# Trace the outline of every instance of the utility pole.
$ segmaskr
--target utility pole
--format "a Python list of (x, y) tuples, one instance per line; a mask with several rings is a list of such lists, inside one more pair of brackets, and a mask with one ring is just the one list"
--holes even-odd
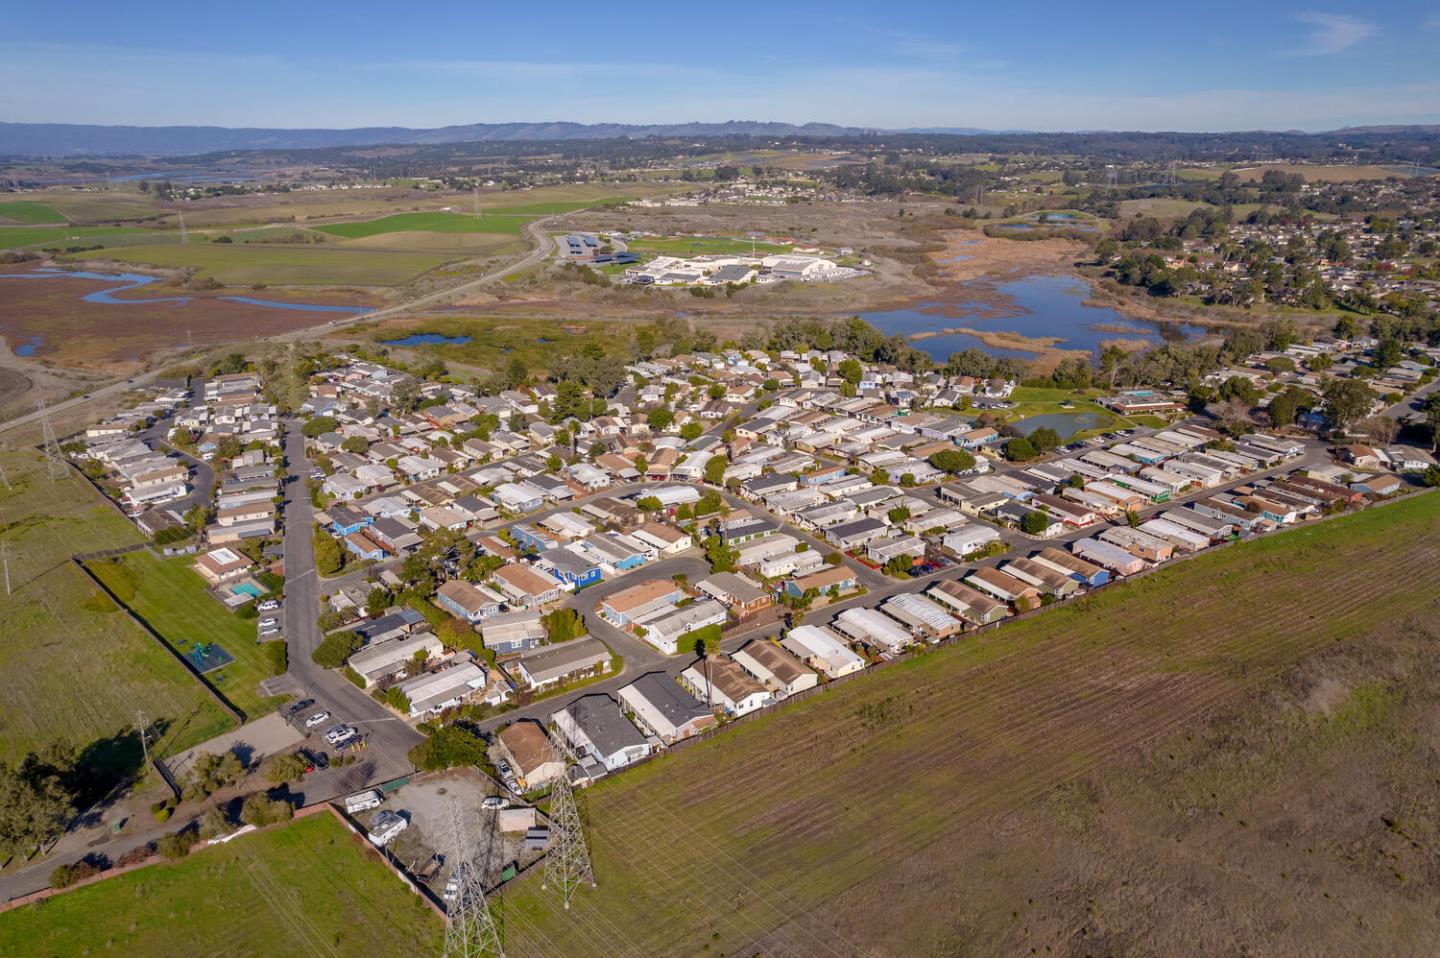
[(474, 205), (475, 217), (478, 221), (482, 218), (481, 211), (480, 190), (478, 180), (474, 188)]
[(41, 418), (44, 454), (47, 460), (47, 470), (49, 478), (53, 481), (67, 478), (69, 474), (55, 432), (48, 415), (48, 411), (42, 399), (38, 404)]
[(148, 753), (148, 735), (147, 737), (148, 724), (143, 710), (137, 710), (136, 717), (136, 726), (141, 738), (143, 755), (147, 769), (150, 763)]
[(541, 890), (553, 886), (560, 892), (564, 909), (568, 910), (573, 892), (583, 883), (596, 887), (592, 866), (568, 771), (568, 762), (572, 757), (568, 748), (553, 735), (549, 739), (551, 756), (562, 768), (560, 776), (551, 789), (549, 849), (545, 859)]
[(503, 958), (504, 954), (498, 931), (486, 901), (484, 890), (485, 875), (475, 862), (475, 851), (470, 844), (470, 834), (464, 820), (464, 813), (458, 801), (452, 801), (450, 826), (452, 846), (458, 861), (452, 870), (451, 878), (458, 881), (455, 896), (446, 906), (447, 922), (442, 958), (478, 958), (489, 955)]
[(3, 570), (5, 585), (6, 597), (12, 596), (10, 573), (8, 562), (8, 542), (0, 541), (0, 565), (3, 565)]

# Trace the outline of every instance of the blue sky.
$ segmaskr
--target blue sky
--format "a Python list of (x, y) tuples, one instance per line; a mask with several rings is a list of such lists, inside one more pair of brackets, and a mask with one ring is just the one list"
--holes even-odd
[(1224, 0), (1205, 3), (866, 2), (745, 4), (425, 3), (146, 3), (82, 2), (16, 5), (0, 32), (0, 120), (148, 125), (181, 124), (282, 127), (429, 126), (501, 121), (672, 122), (738, 119), (827, 122), (870, 127), (963, 126), (995, 129), (1314, 130), (1373, 123), (1440, 123), (1440, 7), (1432, 2), (1377, 2), (1339, 6)]

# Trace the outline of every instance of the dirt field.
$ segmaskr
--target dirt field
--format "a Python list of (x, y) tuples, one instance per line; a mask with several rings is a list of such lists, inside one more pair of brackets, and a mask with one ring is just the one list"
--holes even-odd
[[(936, 653), (873, 674), (601, 783), (584, 795), (599, 888), (582, 891), (567, 913), (530, 878), (503, 896), (509, 955), (740, 955), (1431, 954), (1440, 934), (1433, 903), (1440, 881), (1430, 844), (1440, 825), (1433, 789), (1437, 734), (1433, 625), (1440, 588), (1440, 496), (1430, 495), (1214, 553)], [(1350, 760), (1360, 758), (1381, 777), (1351, 774)]]

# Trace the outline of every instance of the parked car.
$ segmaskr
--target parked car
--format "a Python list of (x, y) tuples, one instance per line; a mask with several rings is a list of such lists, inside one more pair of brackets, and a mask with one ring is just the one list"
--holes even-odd
[(267, 612), (279, 610), (280, 606), (278, 601), (274, 599), (267, 599), (257, 605), (258, 612)]
[(314, 771), (327, 769), (329, 765), (328, 757), (322, 752), (313, 751), (309, 749), (301, 749), (298, 754), (307, 762), (307, 766), (306, 770), (307, 774)]
[(489, 796), (482, 800), (482, 809), (487, 810), (501, 810), (507, 808), (509, 804), (508, 800), (500, 796)]
[(324, 734), (324, 741), (333, 747), (344, 741), (354, 737), (356, 733), (354, 728), (342, 724), (333, 727)]
[(307, 698), (292, 704), (288, 708), (289, 714), (296, 715), (314, 706), (316, 701), (310, 698)]
[(306, 728), (314, 728), (330, 718), (330, 713), (323, 710), (312, 714), (306, 718), (304, 723)]

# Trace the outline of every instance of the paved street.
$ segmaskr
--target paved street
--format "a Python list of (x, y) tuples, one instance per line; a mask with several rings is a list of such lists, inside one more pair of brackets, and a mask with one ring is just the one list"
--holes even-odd
[[(304, 480), (311, 469), (298, 423), (286, 423), (285, 450), (289, 478), (284, 487), (285, 530), (284, 535), (285, 576), (284, 631), (289, 648), (289, 675), (300, 689), (298, 696), (315, 699), (318, 707), (332, 712), (332, 722), (356, 725), (368, 738), (368, 748), (361, 753), (363, 761), (371, 765), (370, 781), (382, 781), (408, 773), (412, 769), (406, 753), (424, 737), (337, 672), (319, 667), (310, 657), (323, 637), (317, 624), (322, 588), (316, 573), (312, 529), (312, 506)], [(334, 796), (306, 794), (306, 804)]]

